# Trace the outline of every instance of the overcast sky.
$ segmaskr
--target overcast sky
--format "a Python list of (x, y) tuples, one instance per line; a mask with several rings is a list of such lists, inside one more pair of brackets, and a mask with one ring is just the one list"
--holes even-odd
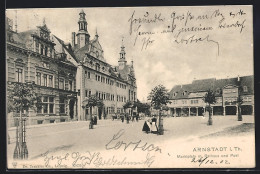
[[(35, 29), (37, 25), (42, 25), (43, 18), (45, 18), (46, 23), (52, 34), (57, 36), (66, 42), (71, 42), (71, 32), (78, 32), (78, 25), (79, 13), (82, 9), (85, 11), (88, 24), (88, 32), (93, 40), (97, 28), (99, 36), (99, 40), (103, 48), (106, 61), (113, 65), (117, 65), (120, 49), (122, 37), (124, 37), (124, 44), (126, 48), (126, 58), (129, 64), (133, 60), (136, 74), (138, 91), (137, 95), (140, 100), (147, 99), (148, 94), (152, 88), (161, 83), (170, 90), (174, 85), (191, 83), (193, 79), (218, 78), (234, 77), (248, 75), (253, 75), (253, 55), (252, 10), (251, 6), (219, 6), (215, 7), (152, 7), (146, 8), (142, 7), (128, 8), (84, 8), (62, 9), (21, 9), (17, 10), (17, 26), (18, 32), (24, 31), (30, 29)], [(8, 10), (6, 15), (15, 21), (15, 10)], [(187, 31), (193, 28), (201, 28), (206, 27), (207, 31)], [(168, 30), (172, 32), (162, 34), (162, 30)], [(181, 32), (183, 27), (187, 32)], [(146, 48), (146, 42), (150, 41)], [(141, 35), (136, 35), (140, 32)]]

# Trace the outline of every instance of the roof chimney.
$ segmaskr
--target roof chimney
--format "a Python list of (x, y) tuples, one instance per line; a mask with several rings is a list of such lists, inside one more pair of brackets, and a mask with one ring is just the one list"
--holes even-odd
[(72, 32), (72, 48), (76, 47), (75, 46), (75, 32)]

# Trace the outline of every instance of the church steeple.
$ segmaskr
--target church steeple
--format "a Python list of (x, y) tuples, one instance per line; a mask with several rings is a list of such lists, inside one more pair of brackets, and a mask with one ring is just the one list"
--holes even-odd
[(89, 43), (89, 40), (90, 36), (87, 30), (87, 22), (85, 17), (86, 15), (84, 11), (82, 9), (81, 12), (79, 14), (80, 18), (79, 16), (78, 26), (79, 24), (79, 30), (77, 34), (77, 42), (79, 46), (79, 48), (83, 47), (84, 46), (88, 43)]
[(123, 42), (123, 37), (122, 39), (122, 44), (120, 54), (119, 52), (120, 56), (119, 61), (118, 60), (119, 65), (119, 69), (123, 69), (125, 66), (127, 62), (125, 57), (126, 51), (125, 53), (125, 48)]

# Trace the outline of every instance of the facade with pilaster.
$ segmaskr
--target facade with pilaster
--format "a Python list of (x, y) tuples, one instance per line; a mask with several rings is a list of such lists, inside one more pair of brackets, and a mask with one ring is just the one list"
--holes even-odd
[(209, 79), (195, 80), (190, 84), (181, 85), (177, 85), (172, 88), (169, 94), (170, 94), (171, 104), (168, 104), (169, 108), (170, 108), (169, 113), (172, 116), (180, 117), (181, 116), (203, 116), (205, 113), (206, 103), (202, 100), (209, 88), (215, 92), (216, 99), (216, 103), (211, 106), (213, 110), (213, 115), (223, 115), (221, 116), (230, 115), (238, 115), (238, 103), (237, 101), (239, 93), (239, 86), (241, 90), (240, 94), (242, 98), (243, 102), (241, 106), (241, 111), (242, 115), (254, 115), (254, 80), (253, 76), (243, 76), (243, 77), (220, 79), (213, 78)]
[[(38, 26), (34, 29), (23, 32), (14, 31), (12, 25), (12, 21), (7, 18), (6, 25), (6, 79), (7, 83), (25, 83), (29, 82), (37, 84), (36, 85), (35, 89), (38, 96), (40, 97), (43, 104), (41, 108), (37, 108), (37, 111), (31, 110), (24, 112), (24, 116), (27, 116), (27, 124), (41, 124), (63, 122), (76, 118), (77, 113), (76, 108), (76, 77), (77, 67), (67, 60), (67, 55), (56, 46), (53, 36), (44, 21), (42, 26)], [(14, 126), (16, 117), (18, 117), (18, 113), (8, 113), (8, 126)]]

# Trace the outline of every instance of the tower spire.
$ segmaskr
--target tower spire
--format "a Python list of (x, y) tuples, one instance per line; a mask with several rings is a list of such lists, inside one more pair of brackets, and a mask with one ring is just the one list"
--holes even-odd
[(87, 22), (85, 17), (86, 15), (84, 11), (82, 10), (84, 9), (82, 9), (79, 14), (79, 18), (78, 23), (79, 28), (78, 32), (76, 36), (77, 36), (77, 43), (79, 46), (79, 48), (81, 48), (85, 46), (85, 45), (89, 43), (89, 40), (90, 36), (87, 30)]
[(96, 35), (95, 33), (96, 38), (97, 40), (99, 36), (97, 30), (97, 26), (96, 29)]
[(118, 62), (119, 64), (119, 69), (123, 69), (125, 66), (127, 62), (125, 58), (125, 54), (126, 54), (124, 45), (123, 41), (124, 37), (122, 37), (122, 41), (121, 50), (119, 54), (120, 54), (120, 57)]
[(122, 37), (122, 42), (120, 54), (120, 60), (125, 61), (125, 56), (126, 52), (125, 54), (125, 48), (123, 42), (124, 37)]
[(83, 31), (82, 30), (86, 32), (87, 32), (87, 22), (85, 17), (86, 15), (84, 11), (83, 12), (83, 8), (79, 14), (80, 16), (78, 23), (79, 25), (79, 31)]

